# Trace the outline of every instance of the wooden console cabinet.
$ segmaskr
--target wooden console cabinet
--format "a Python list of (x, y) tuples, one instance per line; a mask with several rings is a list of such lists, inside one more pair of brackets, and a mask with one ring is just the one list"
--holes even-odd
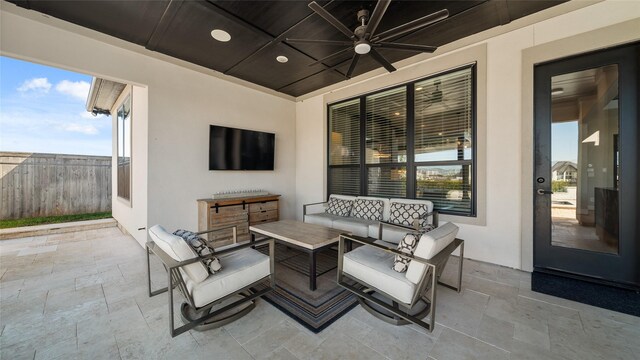
[[(198, 206), (198, 231), (212, 230), (237, 225), (237, 238), (238, 242), (247, 241), (250, 239), (249, 226), (279, 220), (279, 199), (280, 195), (265, 195), (263, 196), (241, 197), (215, 200), (211, 199), (203, 199), (197, 200)], [(212, 246), (217, 247), (227, 245), (233, 243), (232, 234), (232, 229), (221, 231), (208, 234), (208, 241), (213, 242)]]

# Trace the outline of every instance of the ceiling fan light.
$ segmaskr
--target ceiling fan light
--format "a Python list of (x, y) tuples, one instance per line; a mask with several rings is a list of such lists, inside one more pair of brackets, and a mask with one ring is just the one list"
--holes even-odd
[(355, 45), (355, 52), (358, 54), (362, 55), (367, 54), (370, 52), (371, 48), (370, 44), (366, 42), (360, 42)]

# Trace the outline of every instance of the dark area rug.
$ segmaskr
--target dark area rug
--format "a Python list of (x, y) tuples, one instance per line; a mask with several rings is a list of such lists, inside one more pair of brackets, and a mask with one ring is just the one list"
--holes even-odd
[(575, 301), (590, 305), (636, 316), (640, 316), (640, 293), (631, 290), (623, 289), (595, 283), (533, 271), (532, 276), (531, 285), (532, 291), (538, 292)]
[[(337, 251), (332, 248), (317, 254), (317, 288), (314, 292), (309, 290), (309, 255), (301, 251), (289, 248), (281, 244), (276, 244), (276, 278), (277, 290), (267, 294), (263, 298), (314, 333), (318, 333), (345, 314), (358, 304), (355, 296), (337, 285), (336, 281)], [(257, 248), (264, 253), (268, 253), (268, 246)], [(267, 286), (266, 284), (255, 288), (259, 290)]]

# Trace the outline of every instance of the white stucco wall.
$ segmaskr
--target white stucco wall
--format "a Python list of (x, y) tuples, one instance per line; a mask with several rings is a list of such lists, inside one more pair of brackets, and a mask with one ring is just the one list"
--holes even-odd
[[(136, 155), (132, 157), (131, 198), (129, 202), (117, 197), (117, 167), (112, 165), (112, 216), (118, 220), (120, 226), (135, 236), (136, 240), (142, 245), (146, 239), (144, 232), (136, 230), (143, 226), (139, 224), (146, 224), (147, 218), (147, 190), (146, 192), (148, 154), (147, 149), (148, 145), (147, 136), (139, 136), (132, 140), (132, 154)], [(111, 117), (112, 125), (112, 164), (117, 164), (117, 116), (117, 109), (129, 94), (136, 100), (132, 102), (132, 111), (131, 134), (148, 134), (148, 94), (147, 87), (128, 85), (116, 101), (110, 112), (115, 115)]]
[[(517, 268), (531, 269), (532, 251), (522, 251), (523, 246), (531, 247), (531, 236), (522, 236), (522, 227), (532, 211), (523, 207), (532, 205), (529, 192), (522, 190), (530, 181), (528, 169), (533, 167), (531, 146), (532, 142), (532, 120), (522, 118), (523, 96), (523, 51), (545, 43), (640, 18), (640, 1), (604, 1), (557, 16), (551, 13), (559, 10), (552, 8), (545, 16), (549, 19), (535, 23), (529, 18), (520, 19), (504, 27), (492, 29), (445, 46), (432, 58), (423, 61), (424, 55), (400, 62), (398, 71), (387, 75), (377, 70), (343, 83), (341, 87), (334, 86), (300, 98), (297, 104), (297, 186), (298, 192), (296, 208), (301, 215), (302, 204), (312, 201), (320, 201), (326, 197), (326, 158), (321, 166), (316, 163), (320, 160), (317, 154), (326, 154), (326, 102), (336, 102), (336, 97), (347, 98), (394, 84), (401, 84), (410, 79), (425, 77), (437, 71), (443, 59), (449, 61), (452, 68), (463, 64), (455, 62), (459, 55), (480, 44), (486, 44), (486, 147), (478, 150), (485, 153), (485, 169), (479, 169), (479, 174), (484, 173), (486, 185), (486, 203), (477, 205), (486, 212), (486, 224), (473, 224), (464, 217), (442, 216), (442, 220), (454, 222), (460, 226), (459, 237), (465, 239), (465, 256), (480, 260)], [(578, 52), (592, 49), (587, 40), (579, 47)], [(640, 32), (637, 27), (635, 34), (629, 32), (628, 37), (640, 39)], [(611, 38), (610, 44), (617, 44), (618, 39)], [(302, 160), (312, 157), (316, 161), (310, 162)], [(545, 17), (544, 12), (533, 16)], [(416, 69), (421, 69), (421, 73), (416, 74)], [(580, 4), (566, 4), (567, 7)]]
[[(336, 94), (358, 94), (431, 74), (444, 62), (452, 61), (451, 68), (461, 64), (453, 62), (459, 54), (482, 45), (486, 47), (486, 82), (481, 85), (486, 93), (486, 136), (484, 149), (478, 149), (484, 158), (485, 202), (478, 207), (484, 211), (482, 222), (454, 217), (442, 217), (461, 225), (460, 237), (467, 240), (466, 255), (472, 258), (518, 268), (530, 269), (531, 252), (522, 250), (531, 244), (531, 201), (528, 186), (531, 176), (532, 119), (524, 116), (531, 105), (527, 97), (531, 84), (525, 80), (532, 67), (522, 69), (530, 50), (569, 37), (596, 31), (592, 43), (600, 47), (619, 43), (609, 35), (598, 36), (598, 29), (640, 18), (640, 1), (607, 1), (587, 6), (585, 2), (573, 1), (444, 46), (435, 55), (420, 55), (397, 63), (399, 70), (391, 74), (379, 69), (301, 98), (297, 102), (256, 86), (231, 79), (227, 80), (220, 74), (161, 55), (148, 52), (140, 47), (52, 18), (48, 18), (5, 2), (0, 3), (0, 54), (136, 85), (148, 103), (146, 121), (137, 109), (134, 124), (134, 162), (133, 209), (114, 209), (114, 215), (141, 243), (146, 240), (146, 232), (137, 229), (160, 223), (171, 229), (178, 227), (194, 229), (197, 225), (196, 199), (209, 196), (212, 192), (236, 189), (262, 188), (282, 195), (282, 218), (300, 217), (303, 203), (320, 201), (326, 197), (326, 98), (336, 99)], [(207, 170), (208, 124), (232, 126), (276, 133), (276, 170), (272, 172), (211, 172)], [(594, 49), (586, 40), (571, 45), (573, 53)], [(640, 39), (639, 27), (629, 27), (626, 39)]]
[[(114, 216), (142, 245), (146, 240), (146, 230), (137, 230), (159, 223), (170, 229), (180, 228), (197, 229), (197, 199), (211, 196), (212, 192), (261, 188), (281, 195), (281, 218), (294, 218), (295, 190), (295, 102), (284, 97), (272, 95), (268, 89), (262, 91), (251, 85), (244, 86), (237, 81), (220, 79), (221, 75), (187, 64), (181, 66), (154, 56), (144, 55), (145, 50), (108, 36), (2, 2), (0, 17), (0, 54), (136, 85), (134, 89), (133, 154), (133, 208), (120, 205), (114, 195)], [(276, 133), (275, 171), (212, 172), (208, 170), (209, 123)], [(146, 109), (138, 109), (139, 104), (144, 104)]]

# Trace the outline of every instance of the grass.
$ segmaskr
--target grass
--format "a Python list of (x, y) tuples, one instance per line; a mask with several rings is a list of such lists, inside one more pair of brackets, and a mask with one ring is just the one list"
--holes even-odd
[(112, 212), (103, 212), (99, 213), (80, 214), (68, 215), (29, 218), (0, 220), (0, 229), (30, 226), (48, 224), (72, 222), (76, 221), (93, 220), (108, 218), (112, 216)]

